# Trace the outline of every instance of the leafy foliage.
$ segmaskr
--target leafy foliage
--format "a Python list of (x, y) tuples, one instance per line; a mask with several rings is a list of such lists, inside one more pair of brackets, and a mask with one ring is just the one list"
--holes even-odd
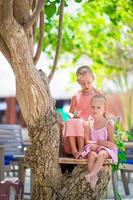
[(133, 137), (130, 131), (129, 130), (123, 131), (123, 130), (120, 124), (118, 123), (116, 123), (115, 128), (115, 142), (117, 146), (118, 150), (118, 161), (117, 165), (113, 165), (112, 168), (113, 172), (114, 171), (119, 169), (119, 164), (122, 163), (126, 162), (126, 150), (124, 144), (123, 140), (124, 141), (128, 141), (133, 140)]
[(55, 2), (51, 2), (53, 3), (46, 5), (45, 12), (48, 19), (50, 18), (55, 14), (56, 10), (56, 6)]
[[(124, 0), (101, 0), (97, 1), (93, 0), (89, 0), (84, 2), (80, 0), (75, 0), (76, 3), (81, 5), (79, 9), (75, 12), (73, 14), (65, 13), (64, 18), (63, 30), (62, 47), (60, 57), (67, 57), (69, 53), (72, 55), (71, 66), (74, 66), (79, 58), (85, 56), (92, 60), (92, 66), (95, 72), (99, 75), (98, 82), (101, 82), (105, 76), (112, 79), (115, 75), (124, 74), (124, 76), (132, 69), (133, 57), (132, 53), (133, 39), (133, 23), (132, 19), (133, 15), (133, 8), (131, 0), (126, 1)], [(57, 18), (60, 0), (48, 0), (46, 6), (46, 13), (47, 19), (45, 29), (46, 30), (45, 37), (43, 44), (43, 50), (45, 50), (52, 59), (54, 50), (55, 51), (57, 40), (57, 35), (58, 23)], [(61, 65), (68, 68), (67, 62)], [(66, 6), (69, 4), (66, 0)]]
[(123, 140), (123, 135), (124, 131), (120, 130), (117, 129), (115, 133), (115, 142), (117, 146), (118, 150), (118, 161), (117, 165), (112, 165), (112, 169), (113, 171), (118, 170), (119, 166), (119, 164), (126, 161), (126, 152)]
[(80, 3), (83, 1), (81, 0), (75, 0), (75, 2)]
[(58, 14), (58, 8), (61, 1), (62, 0), (47, 0), (45, 7), (45, 12), (47, 20), (50, 20), (54, 15)]

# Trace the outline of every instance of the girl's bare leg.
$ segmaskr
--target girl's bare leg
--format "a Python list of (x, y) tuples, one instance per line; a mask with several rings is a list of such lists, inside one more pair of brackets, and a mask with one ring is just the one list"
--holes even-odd
[(96, 175), (100, 170), (102, 167), (105, 159), (109, 157), (108, 152), (104, 150), (101, 150), (97, 155), (97, 159), (94, 165), (92, 172), (91, 171), (90, 176)]
[(84, 147), (84, 137), (80, 136), (78, 137), (77, 138), (78, 151), (81, 152), (82, 152)]
[(92, 171), (97, 158), (97, 153), (93, 151), (91, 151), (88, 155), (88, 175), (85, 176), (86, 180), (86, 182), (90, 182), (91, 181), (90, 177), (91, 179), (90, 174)]
[(88, 155), (88, 173), (90, 174), (92, 171), (97, 158), (97, 153), (95, 151), (91, 151)]
[(104, 150), (100, 151), (97, 155), (97, 159), (95, 163), (94, 162), (94, 166), (93, 169), (89, 175), (91, 180), (91, 188), (94, 190), (98, 179), (97, 174), (99, 172), (103, 165), (105, 159), (108, 158), (108, 153)]
[(78, 154), (78, 151), (76, 145), (76, 137), (72, 136), (71, 136), (67, 138), (69, 139), (68, 140), (71, 148), (72, 153), (75, 158), (77, 158)]

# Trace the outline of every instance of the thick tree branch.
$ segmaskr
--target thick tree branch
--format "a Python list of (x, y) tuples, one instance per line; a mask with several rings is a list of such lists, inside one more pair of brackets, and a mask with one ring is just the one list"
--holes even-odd
[(35, 23), (34, 23), (32, 28), (33, 30), (33, 37), (35, 41), (35, 36), (37, 27), (38, 19), (37, 19)]
[(2, 8), (2, 4), (3, 0), (0, 0), (0, 21), (1, 23), (1, 18)]
[(34, 9), (35, 9), (37, 4), (37, 0), (33, 0), (32, 5), (32, 11), (34, 11)]
[(13, 19), (13, 0), (3, 0), (1, 7), (1, 22), (4, 21), (10, 20)]
[[(13, 7), (14, 5), (13, 14), (14, 12), (14, 17), (18, 23), (22, 25), (23, 26), (31, 16), (31, 11), (32, 7), (31, 3), (32, 3), (31, 1), (33, 0), (27, 0), (29, 1), (25, 0), (22, 1), (18, 0), (14, 0), (14, 2)], [(34, 52), (34, 41), (32, 27), (27, 30), (25, 32), (28, 39), (28, 41), (29, 47), (33, 58)]]
[[(38, 17), (32, 27), (33, 31), (33, 37), (35, 40), (35, 36), (37, 25), (38, 19)], [(32, 11), (34, 12), (35, 9), (37, 5), (37, 0), (33, 0), (32, 5)]]
[(61, 0), (60, 10), (59, 21), (58, 36), (58, 38), (56, 50), (54, 61), (52, 69), (48, 77), (49, 78), (49, 82), (50, 82), (54, 74), (57, 64), (59, 53), (61, 45), (62, 34), (62, 30), (63, 18), (64, 4), (64, 0)]
[(33, 0), (29, 0), (29, 4), (31, 10), (32, 8)]
[(2, 27), (5, 26), (6, 23), (7, 27), (10, 21), (10, 24), (13, 20), (13, 0), (4, 0), (0, 2), (0, 50), (6, 58), (11, 65), (11, 54), (9, 49), (6, 43), (3, 38), (2, 33)]
[(13, 11), (14, 17), (18, 23), (22, 25), (26, 23), (25, 22), (29, 19), (31, 15), (30, 10), (31, 9), (30, 6), (30, 1), (24, 0), (22, 1), (18, 0), (14, 0), (13, 7)]
[(0, 34), (0, 50), (6, 58), (11, 65), (11, 54), (4, 40)]
[(36, 65), (38, 61), (41, 54), (43, 40), (44, 32), (44, 14), (43, 9), (40, 14), (40, 35), (37, 49), (36, 53), (33, 59), (34, 60), (34, 64)]
[(25, 30), (26, 29), (29, 29), (35, 22), (36, 21), (38, 16), (43, 8), (45, 4), (45, 0), (38, 0), (38, 3), (36, 9), (33, 14), (27, 21), (24, 25)]

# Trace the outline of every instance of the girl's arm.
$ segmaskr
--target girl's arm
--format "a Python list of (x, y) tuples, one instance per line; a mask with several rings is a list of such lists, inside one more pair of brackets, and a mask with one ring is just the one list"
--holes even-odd
[(108, 121), (107, 125), (106, 128), (107, 126), (108, 137), (108, 141), (98, 141), (97, 143), (100, 147), (101, 145), (109, 148), (115, 147), (114, 146), (114, 123), (113, 125), (112, 121)]
[(68, 114), (70, 118), (73, 118), (74, 116), (74, 114), (73, 114), (75, 110), (76, 104), (76, 96), (73, 96), (71, 100), (69, 111), (69, 113)]
[(96, 141), (92, 141), (90, 137), (90, 133), (89, 128), (90, 128), (90, 124), (87, 120), (85, 123), (84, 121), (84, 132), (85, 144), (97, 144), (97, 142)]
[(90, 139), (89, 130), (89, 122), (87, 121), (83, 123), (85, 124), (83, 125), (84, 127), (84, 135), (85, 141), (85, 145), (89, 143)]
[(98, 147), (98, 145), (97, 145), (96, 141), (89, 140), (92, 139), (90, 137), (90, 133), (89, 128), (90, 126), (89, 122), (84, 122), (84, 130), (85, 144), (86, 146), (88, 144), (91, 150), (96, 151), (96, 150)]

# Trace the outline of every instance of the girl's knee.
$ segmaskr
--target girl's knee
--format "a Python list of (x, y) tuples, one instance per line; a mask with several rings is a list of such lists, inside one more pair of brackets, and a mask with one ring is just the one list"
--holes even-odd
[(97, 153), (93, 151), (92, 151), (88, 154), (88, 158), (91, 159), (96, 159), (97, 157)]
[(103, 150), (104, 151), (100, 151), (98, 154), (98, 157), (104, 158), (104, 159), (108, 157), (108, 153), (107, 152)]

